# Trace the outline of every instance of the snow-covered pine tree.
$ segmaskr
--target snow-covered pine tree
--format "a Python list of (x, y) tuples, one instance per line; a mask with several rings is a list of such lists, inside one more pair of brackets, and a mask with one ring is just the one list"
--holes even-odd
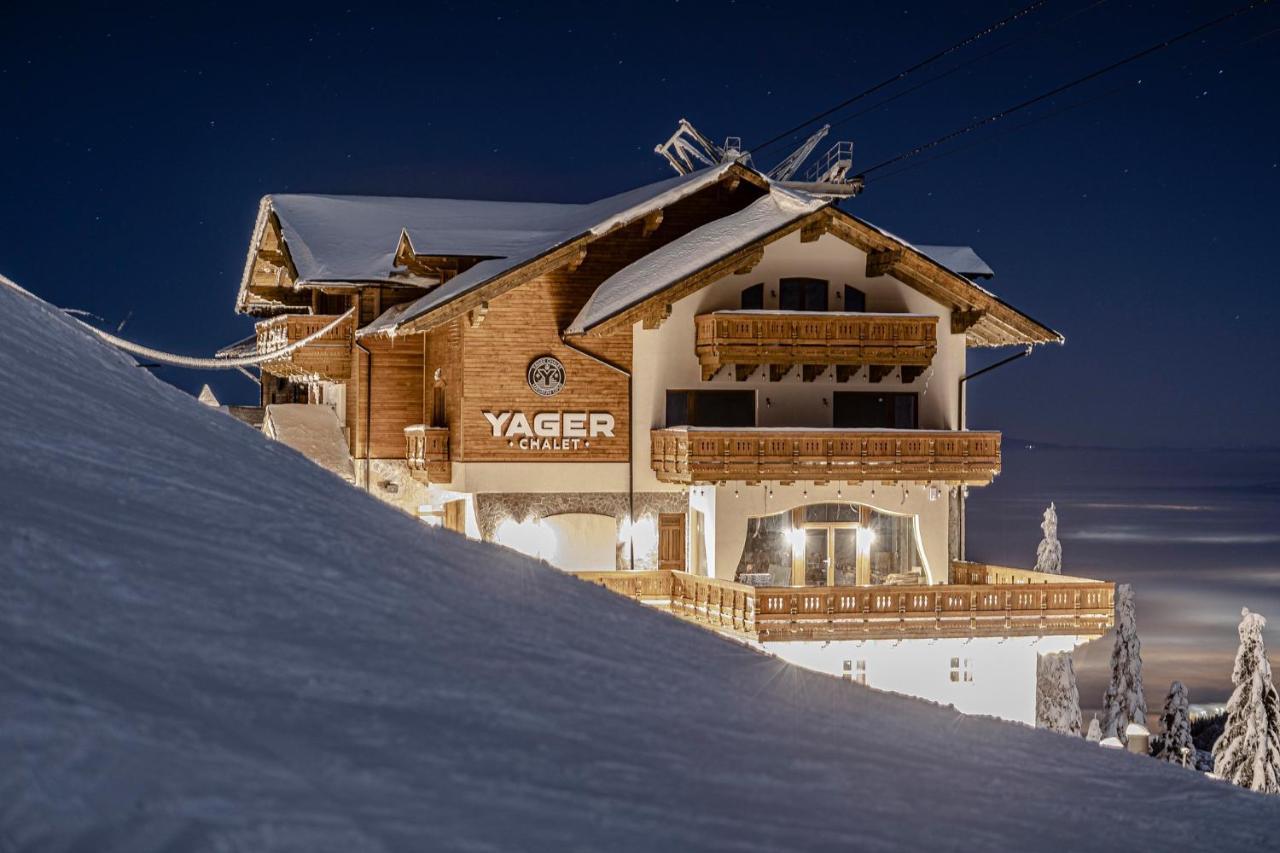
[(1188, 714), (1189, 706), (1187, 690), (1181, 681), (1173, 681), (1161, 715), (1161, 748), (1155, 757), (1169, 762), (1183, 764), (1193, 767), (1195, 758), (1195, 746), (1191, 734)]
[(1102, 739), (1102, 735), (1101, 726), (1096, 715), (1094, 715), (1091, 720), (1086, 736), (1086, 741), (1094, 743), (1099, 743)]
[(1263, 793), (1280, 793), (1280, 704), (1265, 651), (1262, 630), (1266, 623), (1263, 617), (1244, 608), (1239, 629), (1240, 643), (1231, 677), (1235, 688), (1228, 704), (1225, 729), (1213, 747), (1214, 774), (1239, 786)]
[(1137, 633), (1135, 604), (1131, 585), (1119, 584), (1116, 589), (1115, 643), (1111, 661), (1112, 669), (1111, 680), (1104, 697), (1104, 719), (1102, 727), (1104, 737), (1118, 737), (1122, 743), (1127, 743), (1126, 727), (1132, 722), (1144, 726), (1147, 709), (1142, 682), (1141, 644)]
[(1058, 524), (1055, 504), (1051, 502), (1050, 506), (1045, 510), (1041, 526), (1044, 536), (1037, 549), (1035, 571), (1056, 574), (1062, 574), (1062, 548), (1057, 535)]
[(1072, 660), (1069, 653), (1051, 653), (1038, 656), (1037, 664), (1038, 674), (1037, 699), (1037, 727), (1064, 734), (1077, 736), (1081, 735), (1082, 719), (1079, 704), (1079, 697)]

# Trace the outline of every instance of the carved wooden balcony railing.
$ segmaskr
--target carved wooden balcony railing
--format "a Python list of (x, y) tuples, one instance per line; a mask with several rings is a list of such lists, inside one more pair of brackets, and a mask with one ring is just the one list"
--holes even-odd
[(768, 366), (771, 379), (776, 381), (795, 365), (803, 366), (803, 377), (808, 382), (834, 364), (838, 381), (847, 381), (860, 366), (869, 364), (869, 379), (879, 381), (894, 367), (901, 367), (903, 380), (911, 382), (930, 365), (937, 351), (937, 316), (897, 314), (869, 314), (774, 311), (726, 311), (696, 316), (696, 351), (704, 380), (712, 378), (724, 365), (735, 365), (735, 376), (742, 381), (761, 366)]
[(430, 427), (419, 424), (404, 428), (406, 443), (406, 460), (412, 474), (418, 479), (426, 479), (430, 482), (449, 482), (452, 478), (451, 472), (448, 427)]
[(949, 574), (949, 582), (953, 584), (1000, 584), (1081, 583), (1085, 584), (1100, 583), (1093, 579), (967, 561), (952, 561)]
[[(312, 342), (282, 358), (262, 363), (262, 370), (267, 373), (300, 380), (348, 381), (351, 374), (351, 355), (354, 326), (354, 318)], [(260, 354), (276, 350), (303, 339), (321, 330), (337, 319), (339, 315), (286, 314), (256, 323), (257, 349)]]
[(953, 584), (896, 586), (759, 588), (722, 580), (669, 571), (629, 572), (577, 572), (579, 578), (598, 584), (614, 592), (710, 628), (760, 642), (1030, 636), (1099, 637), (1113, 625), (1114, 583), (1081, 580), (1056, 583)]
[(1106, 582), (1073, 583), (844, 587), (782, 588), (757, 588), (756, 625), (759, 641), (909, 638), (943, 638), (1067, 635), (1096, 638), (1112, 625), (1114, 609), (1114, 585)]
[(1001, 469), (1000, 434), (996, 432), (913, 430), (725, 428), (699, 428), (677, 427), (651, 430), (651, 466), (659, 480), (672, 483), (759, 482), (763, 481), (928, 482), (975, 485), (988, 485)]

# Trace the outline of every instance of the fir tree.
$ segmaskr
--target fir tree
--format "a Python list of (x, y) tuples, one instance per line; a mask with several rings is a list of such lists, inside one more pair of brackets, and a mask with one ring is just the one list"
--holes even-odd
[(1057, 535), (1058, 524), (1055, 504), (1051, 502), (1050, 506), (1045, 510), (1041, 526), (1044, 536), (1037, 549), (1035, 571), (1056, 574), (1061, 574), (1062, 568), (1062, 548)]
[(1094, 743), (1099, 743), (1102, 739), (1102, 735), (1101, 726), (1096, 715), (1094, 715), (1091, 720), (1086, 736), (1086, 741)]
[(1161, 717), (1161, 747), (1156, 757), (1163, 760), (1188, 766), (1194, 766), (1196, 749), (1191, 734), (1188, 713), (1188, 695), (1185, 687), (1181, 681), (1173, 681)]
[(1262, 634), (1266, 619), (1244, 608), (1239, 629), (1240, 642), (1232, 675), (1235, 688), (1228, 704), (1225, 729), (1213, 747), (1214, 774), (1239, 786), (1263, 793), (1280, 793), (1280, 704), (1267, 659)]
[(1081, 735), (1082, 719), (1079, 704), (1079, 697), (1072, 660), (1069, 653), (1039, 655), (1037, 662), (1038, 675), (1037, 696), (1037, 727), (1060, 733), (1077, 736)]
[(1144, 726), (1147, 709), (1142, 682), (1141, 644), (1137, 632), (1135, 607), (1132, 588), (1125, 583), (1116, 587), (1116, 610), (1115, 643), (1111, 659), (1112, 675), (1103, 702), (1104, 718), (1102, 729), (1105, 737), (1116, 737), (1123, 743), (1127, 743), (1126, 727), (1133, 722)]

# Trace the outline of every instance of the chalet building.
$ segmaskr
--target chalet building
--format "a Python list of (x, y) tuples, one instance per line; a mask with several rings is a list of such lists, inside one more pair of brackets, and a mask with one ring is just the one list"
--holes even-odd
[[(853, 680), (952, 704), (964, 711), (1034, 722), (1036, 654), (1068, 650), (1111, 625), (1112, 584), (965, 562), (965, 494), (1001, 473), (1001, 435), (965, 429), (964, 379), (969, 348), (1060, 344), (1061, 336), (980, 286), (993, 271), (966, 247), (913, 246), (825, 200), (779, 184), (733, 161), (588, 204), (557, 204), (308, 195), (270, 195), (261, 202), (236, 309), (261, 318), (253, 346), (264, 353), (307, 339), (307, 344), (264, 366), (262, 401), (274, 430), (304, 432), (293, 446), (346, 447), (352, 466), (326, 457), (327, 468), (350, 471), (357, 485), (434, 525), (524, 551), (623, 594), (729, 634), (792, 662)], [(298, 405), (331, 406), (333, 418), (300, 418)]]

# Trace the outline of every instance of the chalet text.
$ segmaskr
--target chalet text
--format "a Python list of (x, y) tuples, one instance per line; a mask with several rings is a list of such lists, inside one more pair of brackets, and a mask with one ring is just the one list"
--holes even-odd
[(486, 411), (482, 413), (490, 425), (493, 438), (506, 438), (510, 444), (524, 450), (576, 450), (582, 447), (589, 447), (588, 439), (600, 437), (614, 438), (615, 419), (612, 414), (597, 412), (543, 412), (534, 414), (531, 419), (523, 412), (492, 412)]

